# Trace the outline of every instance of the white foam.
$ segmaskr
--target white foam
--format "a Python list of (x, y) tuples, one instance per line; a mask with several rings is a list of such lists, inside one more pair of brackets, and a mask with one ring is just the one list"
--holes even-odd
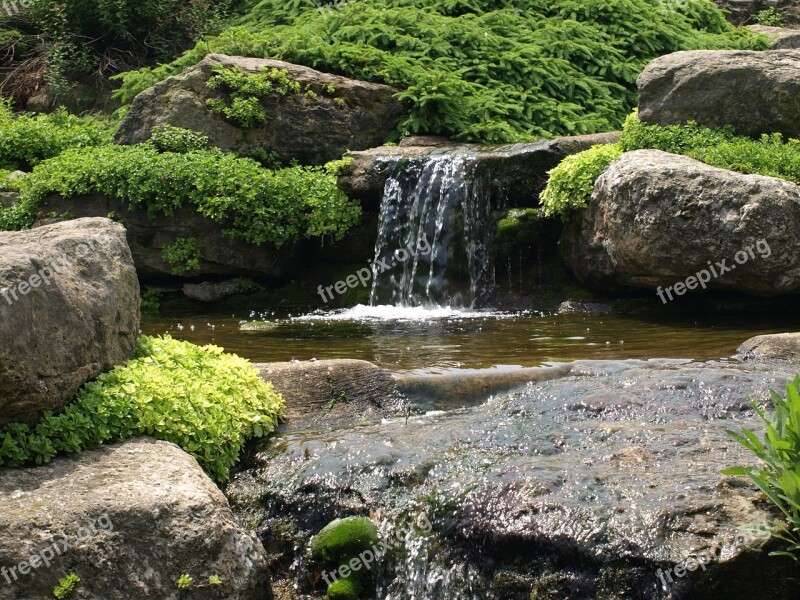
[(292, 317), (292, 321), (391, 321), (416, 322), (438, 320), (496, 319), (514, 318), (520, 316), (521, 313), (501, 312), (486, 310), (479, 310), (459, 309), (448, 307), (404, 307), (384, 305), (378, 306), (358, 305), (352, 308), (333, 311), (324, 311), (320, 310), (298, 317)]

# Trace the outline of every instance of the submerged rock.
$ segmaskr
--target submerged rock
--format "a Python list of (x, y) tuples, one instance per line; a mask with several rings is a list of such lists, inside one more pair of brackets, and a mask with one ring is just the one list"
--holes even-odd
[[(572, 363), (565, 378), (537, 382), (519, 393), (491, 398), (482, 406), (324, 433), (292, 433), (271, 441), (247, 471), (239, 474), (227, 490), (237, 512), (260, 516), (259, 532), (265, 540), (290, 535), (300, 556), (310, 557), (310, 539), (334, 518), (368, 514), (381, 522), (381, 540), (403, 540), (369, 568), (376, 578), (377, 596), (393, 600), (448, 598), (507, 600), (541, 598), (655, 600), (796, 599), (797, 567), (789, 560), (766, 556), (776, 543), (738, 530), (740, 525), (769, 523), (774, 518), (756, 489), (743, 480), (721, 476), (720, 469), (755, 460), (725, 434), (745, 424), (758, 430), (759, 419), (750, 409), (747, 396), (766, 404), (770, 387), (780, 389), (794, 372), (779, 366), (658, 360)], [(297, 597), (323, 587), (305, 557), (277, 574), (298, 584)], [(414, 526), (429, 519), (430, 527)]]
[(69, 403), (84, 383), (132, 357), (139, 332), (139, 285), (123, 227), (105, 218), (75, 220), (25, 231), (0, 233), (0, 424), (15, 421), (33, 422), (46, 410), (59, 411)]
[[(210, 54), (196, 65), (151, 87), (137, 96), (118, 130), (117, 142), (121, 144), (136, 144), (150, 140), (154, 126), (171, 125), (200, 132), (209, 137), (212, 146), (243, 155), (272, 152), (277, 160), (286, 163), (294, 159), (303, 164), (320, 164), (340, 158), (347, 150), (361, 150), (382, 144), (393, 131), (402, 113), (402, 104), (393, 97), (398, 90), (384, 85), (360, 81), (320, 72), (310, 68), (281, 61)], [(245, 129), (210, 111), (207, 105), (207, 100), (224, 98), (224, 94), (206, 86), (216, 66), (235, 68), (250, 74), (256, 74), (265, 68), (286, 70), (289, 78), (303, 86), (301, 93), (273, 94), (260, 100), (268, 114), (266, 125)], [(313, 95), (305, 93), (309, 85)]]
[(685, 51), (666, 55), (652, 61), (639, 76), (639, 117), (644, 123), (666, 125), (681, 124), (691, 120), (714, 129), (730, 125), (741, 135), (758, 136), (777, 132), (789, 137), (800, 137), (800, 104), (797, 100), (800, 95), (800, 50), (775, 50), (765, 52), (743, 51)]
[(610, 165), (597, 180), (589, 206), (572, 216), (564, 232), (561, 245), (563, 259), (583, 284), (604, 291), (635, 287), (649, 289), (655, 294), (658, 287), (671, 288), (670, 294), (662, 293), (662, 302), (675, 299), (691, 290), (724, 289), (764, 296), (800, 293), (800, 264), (796, 250), (800, 244), (800, 186), (784, 180), (756, 175), (744, 175), (710, 166), (690, 158), (654, 150), (639, 150), (624, 155)]
[(360, 360), (341, 359), (316, 361), (254, 364), (264, 380), (272, 383), (276, 391), (280, 393), (285, 400), (284, 423), (289, 428), (293, 428), (336, 423), (357, 423), (363, 420), (372, 420), (404, 412), (403, 402), (390, 373), (369, 362)]
[[(200, 468), (196, 460), (172, 444), (143, 438), (83, 453), (80, 458), (58, 458), (46, 466), (26, 469), (0, 469), (0, 552), (5, 580), (0, 577), (0, 600), (52, 598), (53, 589), (65, 575), (74, 573), (81, 579), (70, 598), (120, 600), (193, 598), (224, 598), (234, 600), (270, 600), (272, 596), (265, 551), (258, 539), (238, 526), (222, 493)], [(192, 577), (195, 584), (180, 591), (176, 580), (185, 573)], [(207, 585), (210, 576), (219, 576), (221, 586)]]
[(745, 360), (766, 361), (783, 361), (800, 362), (800, 333), (782, 333), (784, 334), (763, 335), (754, 337), (744, 342), (737, 350), (737, 355)]

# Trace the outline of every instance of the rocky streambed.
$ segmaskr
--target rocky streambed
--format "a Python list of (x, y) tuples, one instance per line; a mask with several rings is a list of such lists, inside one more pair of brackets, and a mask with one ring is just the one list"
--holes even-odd
[[(792, 561), (766, 556), (772, 541), (740, 530), (740, 525), (769, 523), (775, 516), (745, 481), (720, 475), (721, 469), (751, 460), (726, 434), (726, 430), (758, 425), (747, 398), (767, 402), (769, 388), (780, 389), (794, 375), (790, 365), (655, 360), (570, 363), (559, 378), (537, 382), (490, 398), (479, 406), (337, 428), (295, 430), (266, 444), (226, 489), (239, 520), (254, 528), (273, 554), (276, 597), (320, 597), (325, 593), (319, 565), (315, 565), (308, 552), (310, 538), (336, 517), (370, 515), (388, 540), (399, 530), (404, 540), (373, 568), (376, 597), (396, 599), (428, 598), (569, 599), (797, 598), (796, 569)], [(430, 532), (417, 526), (420, 520), (431, 523)]]

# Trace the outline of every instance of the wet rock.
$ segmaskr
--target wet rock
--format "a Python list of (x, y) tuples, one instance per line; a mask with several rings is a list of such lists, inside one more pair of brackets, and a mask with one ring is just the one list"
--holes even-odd
[[(383, 144), (393, 131), (402, 111), (402, 104), (393, 97), (398, 91), (387, 86), (323, 73), (309, 68), (280, 61), (211, 54), (179, 75), (168, 78), (138, 95), (117, 132), (117, 142), (121, 144), (141, 143), (149, 139), (155, 126), (170, 125), (198, 131), (208, 136), (212, 146), (244, 155), (262, 151), (273, 152), (279, 161), (287, 163), (294, 159), (303, 164), (321, 164), (339, 158), (349, 149), (360, 150)], [(267, 125), (243, 129), (210, 112), (206, 103), (209, 99), (220, 99), (225, 96), (219, 91), (209, 89), (206, 84), (212, 74), (212, 69), (219, 65), (238, 68), (247, 73), (255, 74), (265, 67), (286, 70), (290, 79), (312, 88), (316, 95), (313, 99), (304, 93), (271, 96), (261, 101), (269, 115)], [(333, 96), (324, 89), (328, 86), (336, 88)]]
[[(373, 568), (381, 598), (501, 598), (509, 600), (536, 598), (668, 600), (749, 600), (753, 598), (795, 599), (798, 568), (792, 561), (768, 556), (776, 542), (738, 530), (740, 525), (769, 523), (774, 518), (757, 490), (745, 480), (719, 475), (723, 468), (756, 460), (725, 434), (744, 425), (760, 431), (759, 417), (750, 410), (748, 396), (765, 406), (771, 388), (780, 389), (795, 375), (789, 366), (656, 360), (652, 361), (589, 361), (571, 364), (565, 377), (536, 382), (513, 394), (492, 398), (481, 406), (323, 433), (296, 432), (274, 440), (228, 488), (237, 512), (261, 511), (260, 534), (266, 539), (275, 534), (275, 522), (292, 521), (301, 554), (311, 538), (334, 518), (367, 514), (380, 520), (381, 539), (403, 539)], [(323, 590), (311, 576), (296, 579), (298, 594)], [(421, 514), (430, 518), (431, 529), (410, 528)], [(290, 578), (309, 566), (303, 562), (297, 571), (282, 571), (278, 576)]]
[(132, 357), (139, 332), (139, 287), (123, 227), (106, 218), (76, 220), (26, 231), (0, 233), (0, 423), (15, 421), (35, 421), (42, 411), (59, 411), (65, 407), (84, 383)]
[(382, 197), (386, 181), (398, 164), (439, 154), (462, 154), (473, 157), (478, 169), (484, 170), (490, 174), (493, 184), (511, 204), (524, 206), (534, 204), (546, 182), (548, 171), (558, 165), (565, 157), (587, 149), (596, 144), (614, 143), (619, 140), (619, 133), (612, 132), (600, 134), (560, 138), (547, 141), (499, 146), (486, 146), (449, 142), (443, 138), (422, 136), (407, 138), (398, 146), (384, 146), (368, 150), (347, 153), (355, 161), (340, 175), (338, 186), (350, 196), (377, 205)]
[(283, 415), (285, 426), (290, 429), (318, 425), (341, 423), (357, 423), (363, 420), (376, 420), (388, 415), (406, 412), (392, 377), (389, 372), (366, 361), (342, 359), (302, 362), (272, 363), (254, 364), (264, 380), (272, 383), (274, 387), (284, 398), (286, 407)]
[(678, 52), (660, 57), (651, 62), (641, 74), (637, 82), (640, 94), (639, 117), (644, 123), (665, 125), (680, 124), (692, 120), (702, 125), (715, 128), (731, 125), (739, 134), (753, 136), (778, 132), (788, 137), (798, 137), (800, 133), (800, 104), (796, 101), (800, 94), (800, 50), (774, 50), (765, 52), (739, 51), (700, 51)]
[(185, 296), (191, 299), (206, 303), (217, 303), (238, 293), (242, 288), (242, 279), (236, 279), (222, 282), (204, 282), (200, 284), (184, 284), (182, 289)]
[[(696, 274), (705, 270), (706, 289), (724, 289), (764, 296), (797, 293), (800, 289), (800, 267), (795, 250), (800, 242), (797, 225), (800, 221), (800, 186), (784, 180), (756, 175), (744, 175), (706, 165), (690, 158), (652, 150), (639, 150), (624, 155), (609, 166), (597, 180), (589, 207), (571, 217), (560, 244), (564, 260), (583, 284), (602, 291), (636, 288), (650, 289), (655, 294), (658, 287), (670, 287), (673, 300), (692, 290), (703, 291)], [(661, 302), (669, 301), (665, 293)]]
[(783, 334), (763, 335), (754, 337), (744, 342), (736, 351), (738, 356), (745, 360), (764, 361), (783, 361), (800, 362), (800, 333), (785, 333)]
[[(223, 598), (237, 600), (272, 599), (265, 551), (257, 537), (238, 526), (222, 493), (200, 468), (195, 459), (172, 444), (143, 438), (83, 453), (79, 458), (58, 458), (48, 465), (26, 469), (0, 469), (0, 552), (5, 580), (0, 581), (0, 600), (52, 598), (53, 588), (70, 572), (81, 578), (70, 598), (129, 600), (156, 598)], [(195, 587), (179, 591), (176, 581), (184, 573), (194, 578)], [(223, 584), (217, 588), (206, 585), (211, 575), (219, 576)]]
[(800, 29), (792, 29), (780, 27), (774, 27), (759, 25), (751, 25), (750, 29), (754, 31), (768, 36), (772, 40), (772, 49), (800, 49)]

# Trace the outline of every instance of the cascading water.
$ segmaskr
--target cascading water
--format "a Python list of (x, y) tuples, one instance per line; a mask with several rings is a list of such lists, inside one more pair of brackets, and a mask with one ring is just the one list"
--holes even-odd
[(485, 301), (494, 287), (495, 277), (491, 256), (492, 230), (492, 206), (488, 175), (479, 171), (475, 156), (442, 154), (398, 163), (385, 185), (380, 214), (380, 223), (373, 264), (373, 283), (370, 305), (475, 307)]

